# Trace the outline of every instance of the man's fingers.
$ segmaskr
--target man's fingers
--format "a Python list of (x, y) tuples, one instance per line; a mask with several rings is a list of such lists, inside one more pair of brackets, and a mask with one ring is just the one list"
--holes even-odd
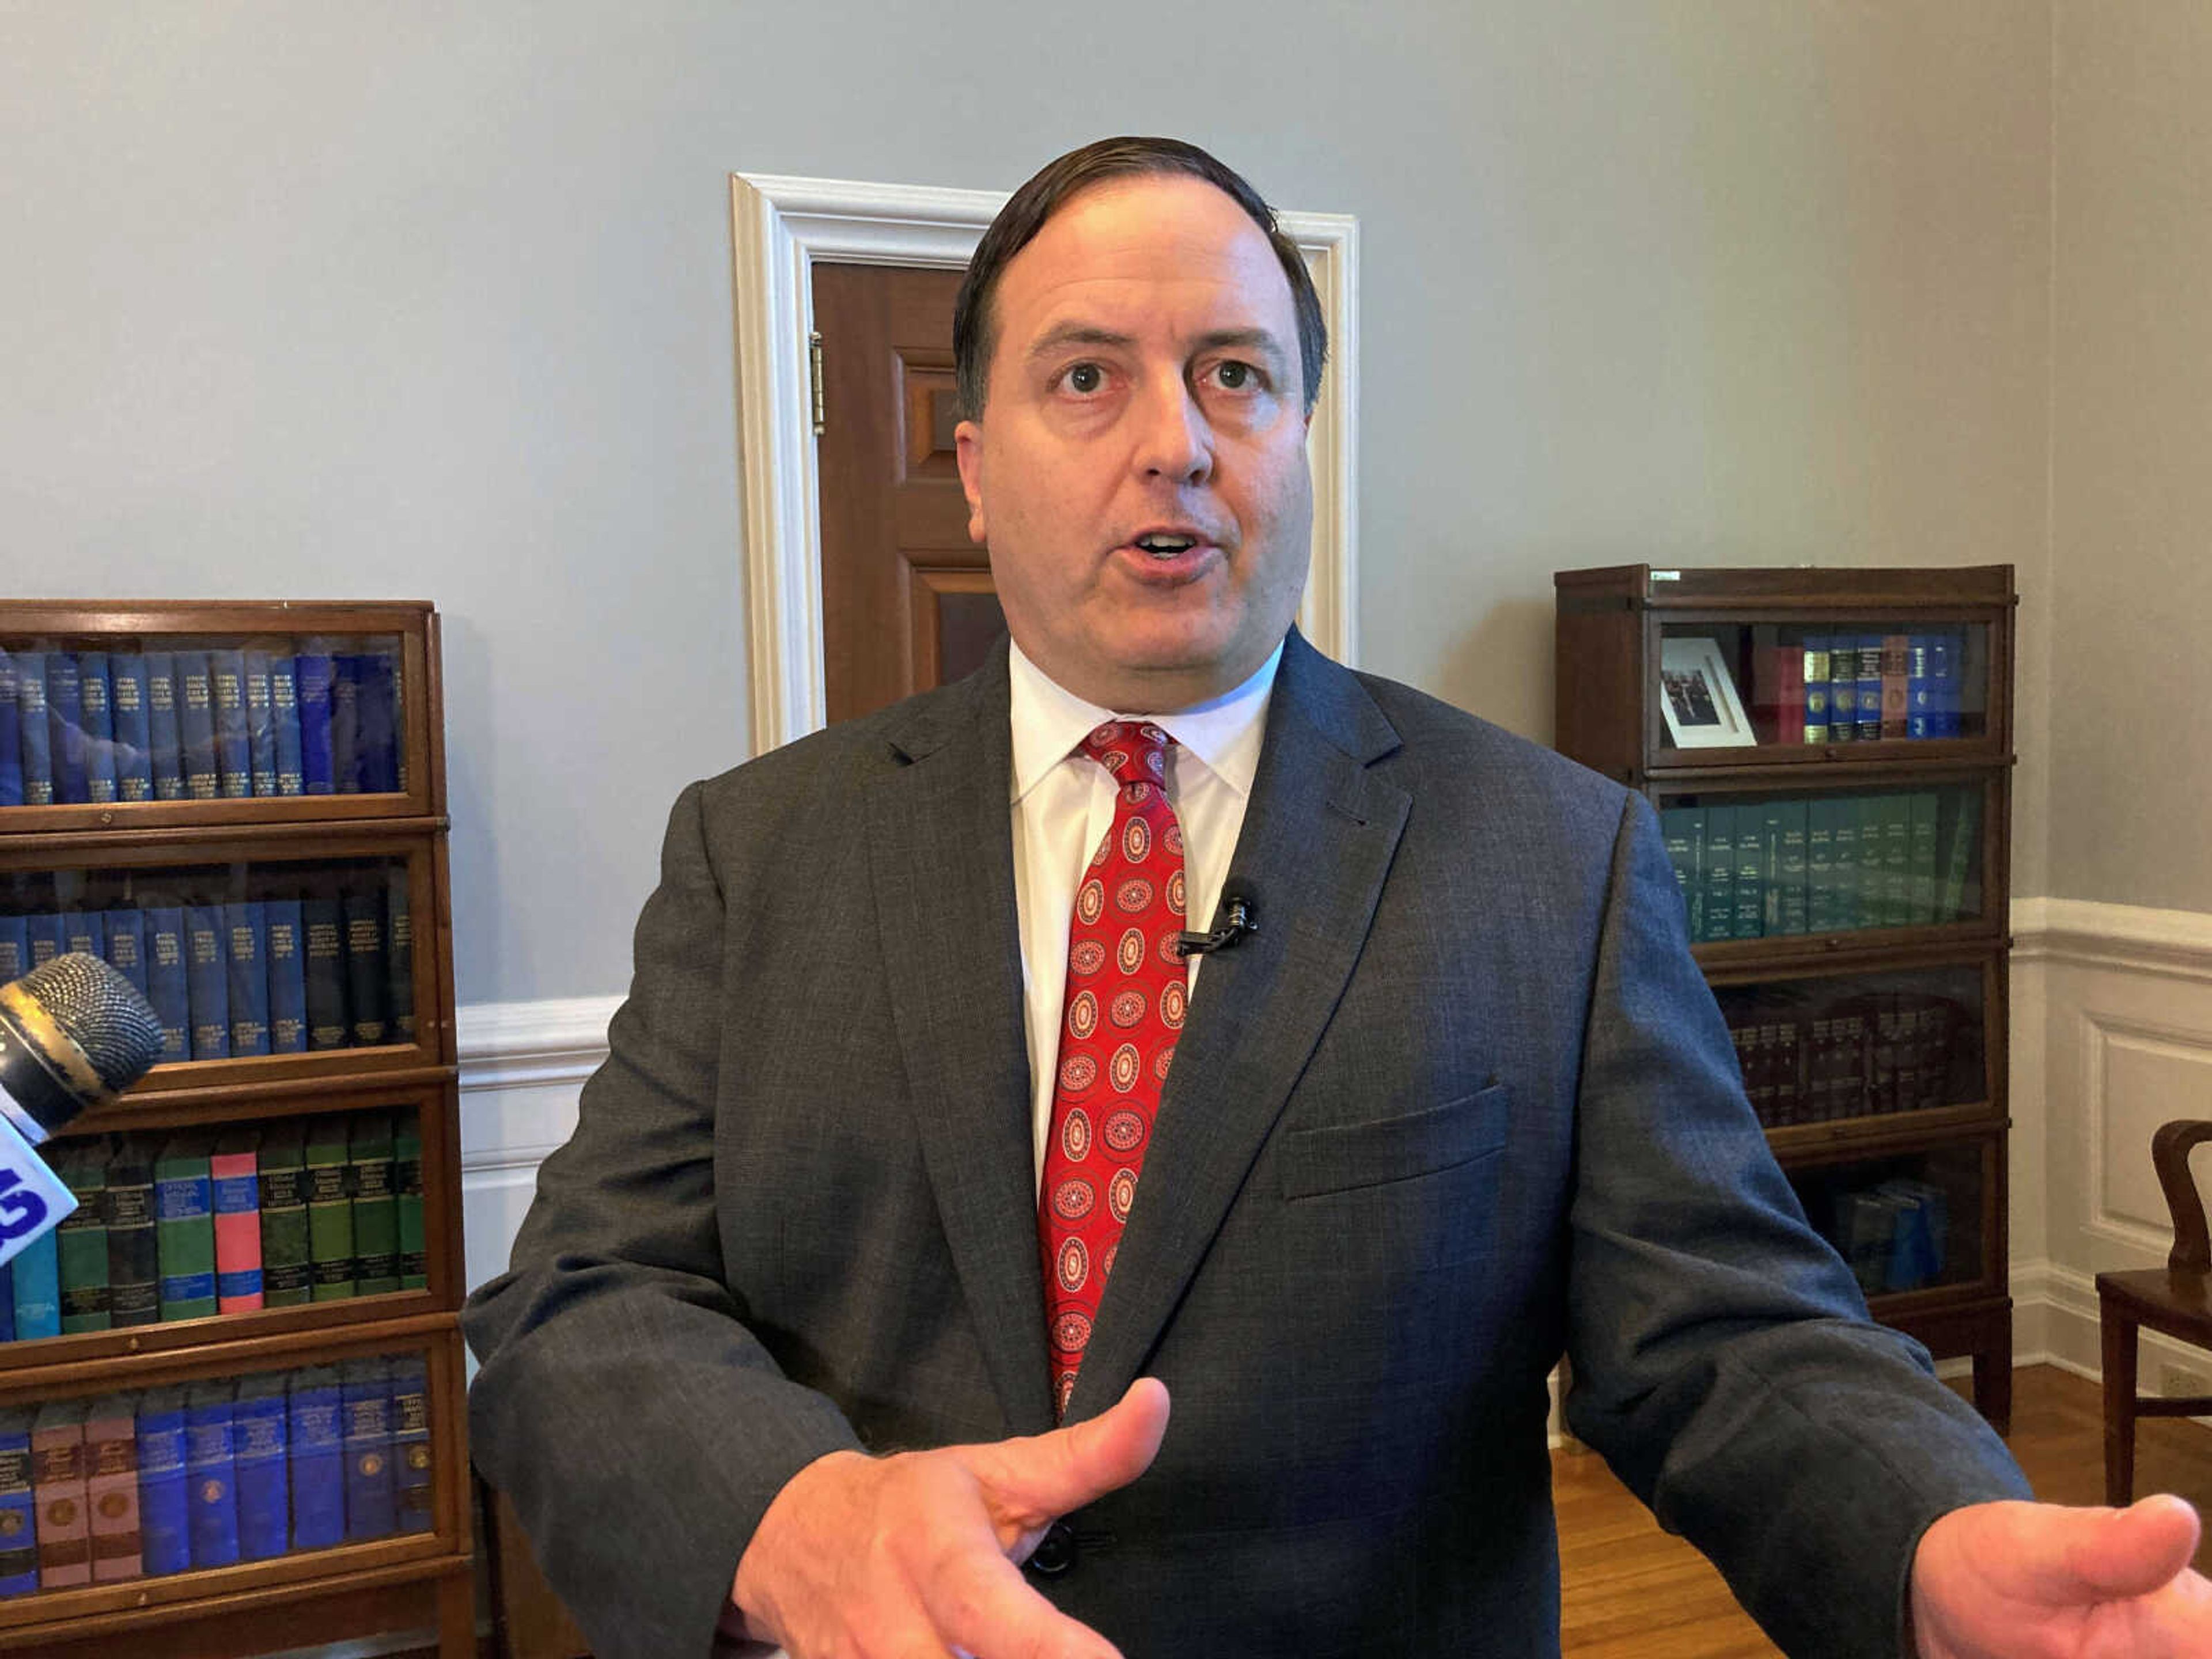
[(1164, 1384), (1150, 1377), (1138, 1379), (1115, 1406), (1098, 1417), (1047, 1434), (974, 1448), (975, 1472), (1003, 1509), (1004, 1516), (1023, 1530), (1030, 1530), (1134, 1480), (1152, 1464), (1167, 1427), (1170, 1403)]
[(1118, 1650), (1095, 1632), (1054, 1607), (1003, 1555), (987, 1551), (965, 1553), (920, 1584), (925, 1608), (939, 1632), (956, 1652), (980, 1659), (1121, 1659)]
[(2091, 1510), (2077, 1511), (2072, 1521), (2073, 1535), (2066, 1540), (2064, 1565), (2091, 1599), (2114, 1599), (2146, 1595), (2161, 1587), (2191, 1564), (2201, 1529), (2195, 1509), (2179, 1497), (2160, 1495), (2143, 1498), (2125, 1510)]

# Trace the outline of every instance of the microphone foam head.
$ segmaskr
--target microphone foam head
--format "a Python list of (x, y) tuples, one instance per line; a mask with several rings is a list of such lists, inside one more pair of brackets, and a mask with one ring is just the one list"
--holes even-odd
[(82, 1050), (106, 1090), (118, 1092), (143, 1075), (161, 1053), (161, 1028), (155, 1011), (131, 981), (108, 963), (83, 951), (59, 954), (14, 982), (13, 992), (39, 1005), (58, 1031)]

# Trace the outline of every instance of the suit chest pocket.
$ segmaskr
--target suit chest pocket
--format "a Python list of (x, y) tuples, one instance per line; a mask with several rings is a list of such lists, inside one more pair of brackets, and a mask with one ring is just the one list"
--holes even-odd
[(1405, 1181), (1497, 1156), (1504, 1146), (1511, 1097), (1509, 1086), (1501, 1083), (1435, 1107), (1382, 1119), (1287, 1131), (1279, 1150), (1282, 1192), (1285, 1199), (1294, 1200)]

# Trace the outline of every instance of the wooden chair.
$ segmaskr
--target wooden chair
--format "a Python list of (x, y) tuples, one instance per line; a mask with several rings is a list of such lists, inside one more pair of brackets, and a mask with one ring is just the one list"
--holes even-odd
[(2212, 1235), (2209, 1235), (2205, 1206), (2189, 1170), (2188, 1158), (2193, 1146), (2212, 1139), (2212, 1121), (2176, 1120), (2160, 1127), (2153, 1136), (2152, 1158), (2173, 1223), (2174, 1242), (2166, 1268), (2097, 1274), (2102, 1345), (2106, 1503), (2118, 1507), (2132, 1501), (2136, 1419), (2142, 1416), (2191, 1416), (2212, 1413), (2212, 1397), (2160, 1398), (2137, 1395), (2138, 1327), (2148, 1328), (2212, 1351)]

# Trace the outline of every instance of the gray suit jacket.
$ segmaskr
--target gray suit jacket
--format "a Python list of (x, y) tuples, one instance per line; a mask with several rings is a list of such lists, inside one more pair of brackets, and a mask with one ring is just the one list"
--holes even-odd
[[(1073, 1516), (1075, 1565), (1038, 1587), (1139, 1659), (1160, 1656), (1536, 1655), (1557, 1650), (1558, 1573), (1544, 1432), (1547, 1374), (1564, 1349), (1574, 1362), (1571, 1424), (1660, 1515), (1719, 1562), (1741, 1600), (1790, 1652), (1856, 1659), (1893, 1650), (1910, 1550), (1933, 1516), (1960, 1503), (2027, 1492), (2001, 1445), (1903, 1338), (1869, 1323), (1850, 1273), (1805, 1224), (1743, 1098), (1730, 1042), (1686, 945), (1680, 906), (1649, 805), (1586, 770), (1406, 688), (1330, 665), (1293, 634), (1285, 648), (1233, 876), (1255, 896), (1261, 931), (1202, 975), (1070, 1416), (1094, 1415), (1141, 1371), (1170, 1385), (1173, 1422), (1148, 1475)], [(636, 935), (635, 977), (571, 1142), (547, 1159), (508, 1273), (479, 1291), (464, 1319), (483, 1367), (471, 1395), (475, 1458), (512, 1498), (550, 1575), (604, 1656), (703, 1654), (740, 1552), (782, 1482), (832, 1448), (911, 1449), (1051, 1427), (1011, 857), (1007, 688), (1004, 654), (970, 680), (799, 742), (683, 793)]]

